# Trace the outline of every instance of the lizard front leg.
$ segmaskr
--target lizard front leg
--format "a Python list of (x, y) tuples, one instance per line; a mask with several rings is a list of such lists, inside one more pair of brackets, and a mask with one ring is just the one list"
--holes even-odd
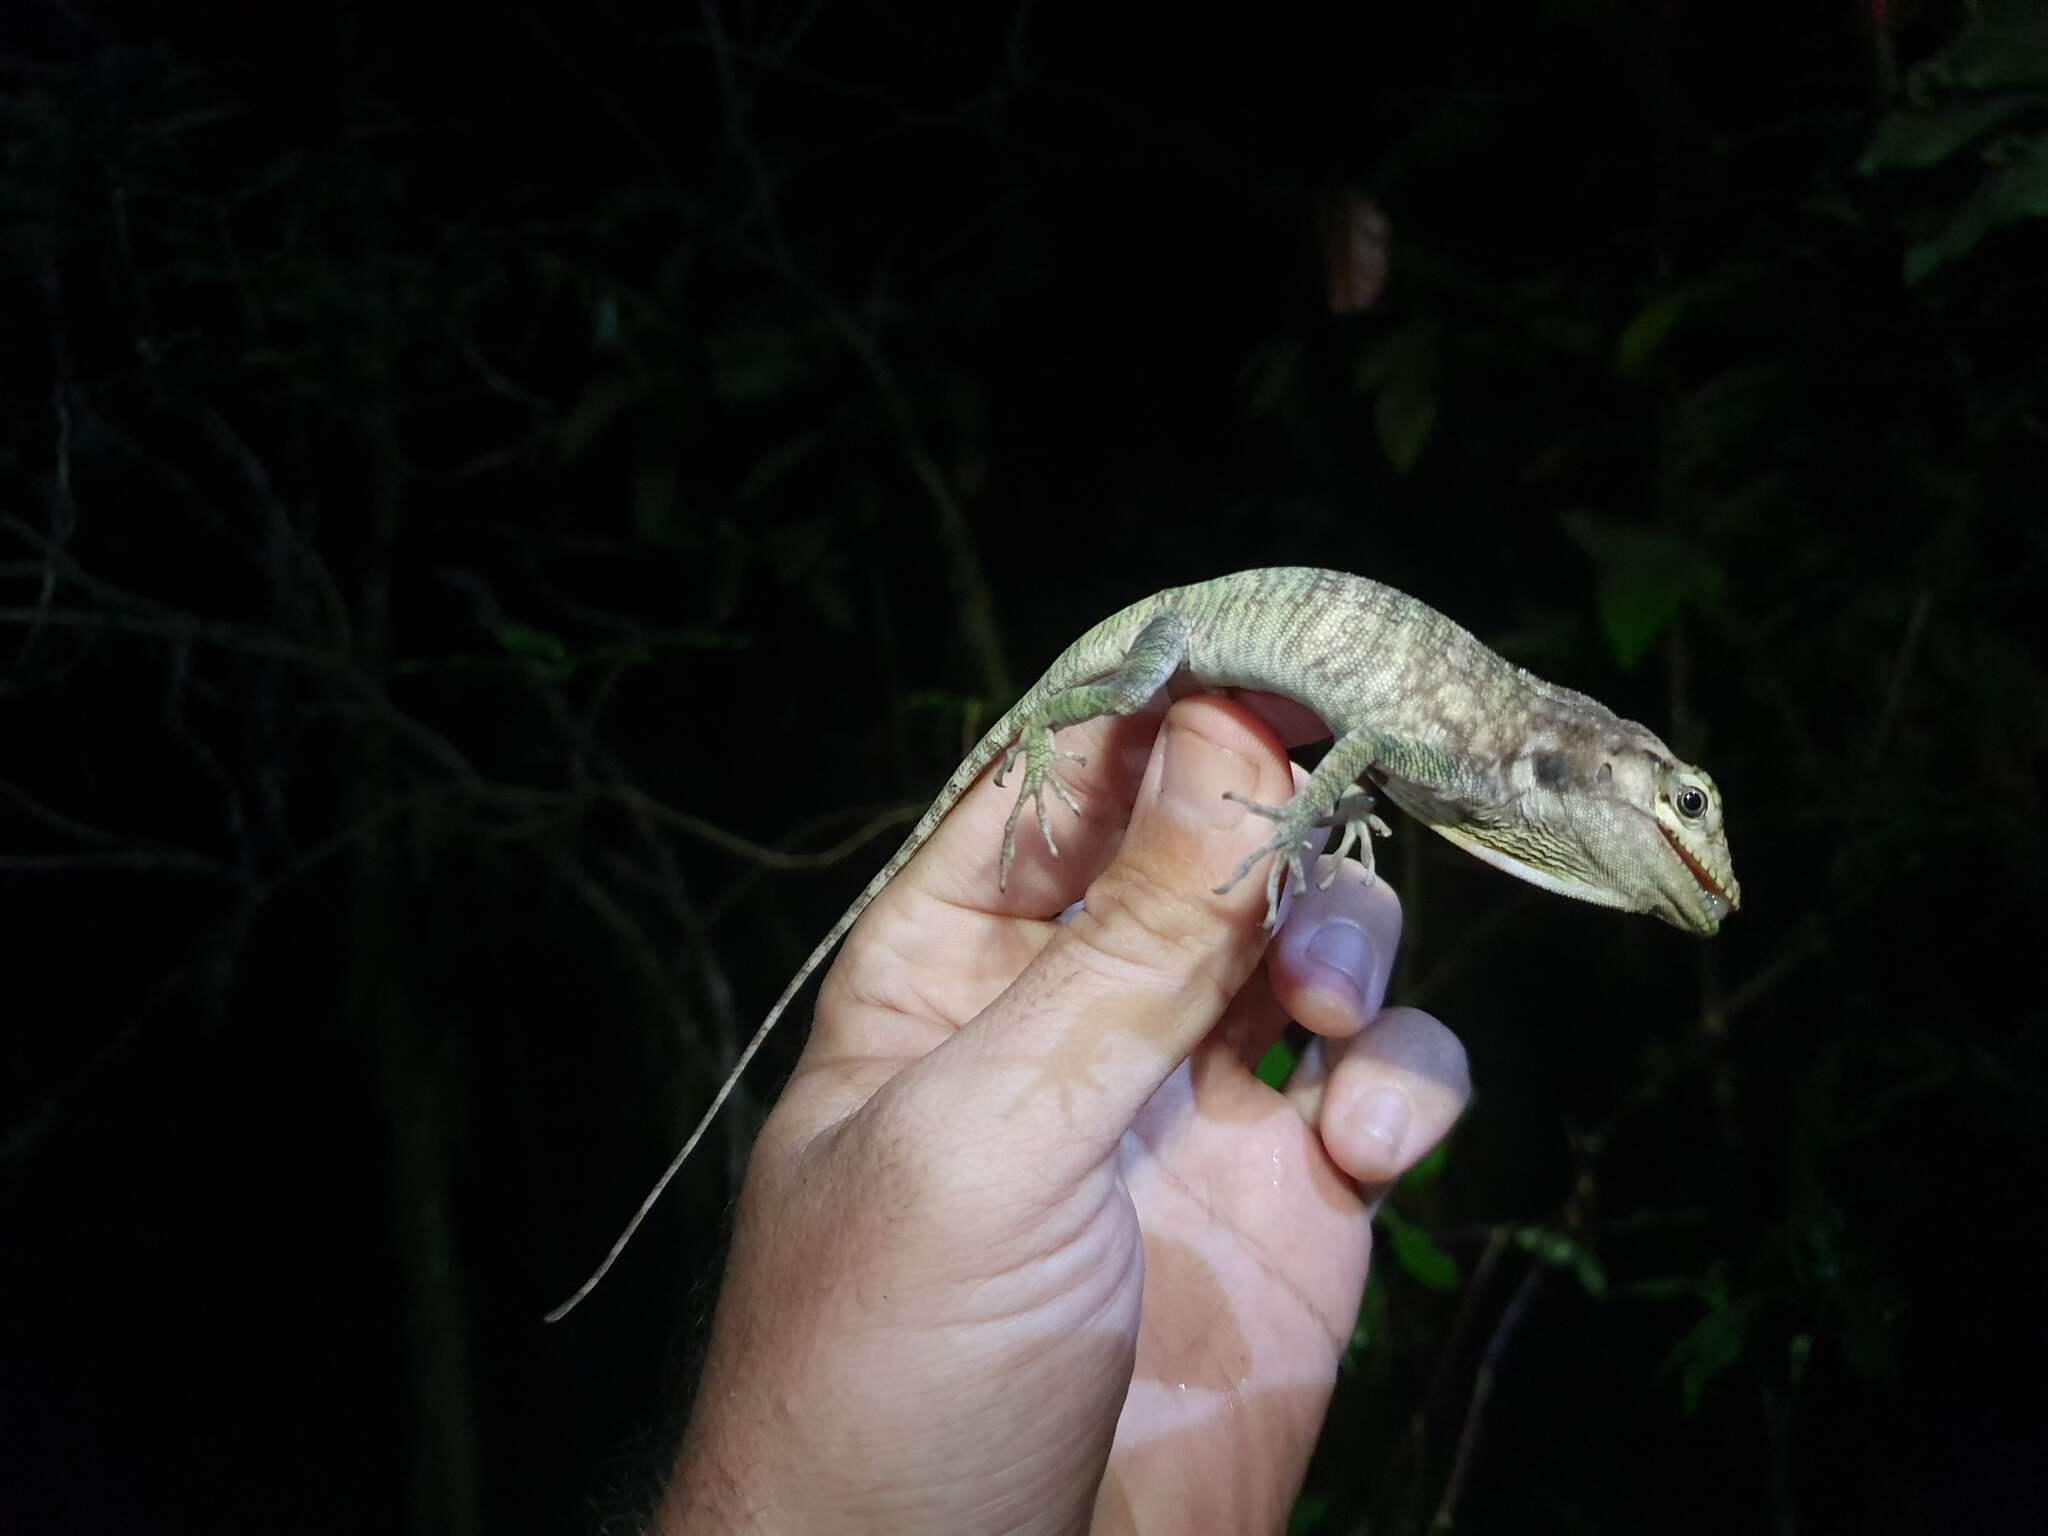
[(993, 777), (999, 788), (1021, 752), (1025, 763), (1018, 796), (1005, 823), (999, 863), (999, 888), (1005, 889), (1015, 854), (1016, 829), (1026, 802), (1034, 806), (1037, 825), (1051, 856), (1058, 857), (1044, 798), (1047, 789), (1078, 817), (1081, 807), (1052, 768), (1057, 760), (1085, 763), (1083, 756), (1054, 749), (1052, 736), (1057, 729), (1103, 716), (1133, 714), (1155, 696), (1186, 660), (1188, 641), (1186, 624), (1179, 614), (1170, 610), (1150, 618), (1116, 668), (1106, 676), (1055, 691), (1028, 714)]
[[(1290, 888), (1297, 895), (1306, 889), (1304, 861), (1313, 831), (1341, 824), (1345, 831), (1336, 856), (1340, 860), (1358, 845), (1369, 876), (1374, 870), (1372, 836), (1391, 836), (1391, 829), (1372, 812), (1374, 797), (1353, 787), (1368, 768), (1379, 763), (1419, 782), (1450, 783), (1456, 775), (1456, 762), (1449, 754), (1374, 731), (1353, 731), (1338, 739), (1299, 792), (1283, 806), (1266, 806), (1232, 793), (1225, 797), (1276, 823), (1274, 834), (1215, 891), (1227, 894), (1266, 857), (1273, 859), (1267, 875), (1267, 930), (1277, 927), (1283, 878), (1291, 877)], [(1325, 889), (1335, 880), (1336, 862), (1319, 885)]]

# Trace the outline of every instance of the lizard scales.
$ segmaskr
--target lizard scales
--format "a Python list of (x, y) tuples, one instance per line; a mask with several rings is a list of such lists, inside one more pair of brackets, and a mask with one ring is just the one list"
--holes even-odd
[(1045, 795), (1075, 807), (1056, 772), (1055, 730), (1103, 715), (1135, 712), (1174, 679), (1280, 694), (1310, 709), (1329, 727), (1335, 742), (1299, 793), (1283, 807), (1247, 806), (1275, 823), (1274, 835), (1220, 889), (1227, 889), (1267, 858), (1268, 927), (1276, 925), (1284, 880), (1300, 890), (1317, 829), (1341, 825), (1340, 858), (1356, 845), (1370, 871), (1373, 833), (1386, 833), (1357, 784), (1366, 777), (1404, 811), (1490, 864), (1552, 891), (1616, 908), (1651, 913), (1687, 931), (1711, 935), (1741, 900), (1723, 832), (1720, 794), (1707, 774), (1680, 761), (1655, 735), (1583, 694), (1544, 681), (1498, 656), (1463, 627), (1411, 596), (1364, 578), (1327, 570), (1287, 567), (1254, 570), (1156, 593), (1101, 621), (1069, 646), (961, 762), (900, 846), (806, 959), (746, 1046), (697, 1126), (592, 1276), (547, 1319), (562, 1318), (601, 1280), (710, 1125), (740, 1076), (803, 985), (985, 770), (1000, 759), (997, 784), (1021, 756), (1025, 774), (1004, 835), (999, 878), (1008, 879), (1020, 814), (1029, 803), (1047, 847), (1054, 847)]

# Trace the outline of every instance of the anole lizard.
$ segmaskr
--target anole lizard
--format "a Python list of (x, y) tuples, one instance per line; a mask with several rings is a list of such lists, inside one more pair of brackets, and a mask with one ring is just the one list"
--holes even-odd
[(1154, 594), (1094, 626), (1066, 649), (961, 762), (901, 845), (812, 951), (754, 1034), (694, 1130), (591, 1277), (547, 1319), (560, 1320), (596, 1286), (702, 1137), (754, 1055), (804, 984), (985, 770), (999, 759), (996, 784), (1022, 759), (1021, 789), (1005, 826), (998, 881), (1007, 882), (1020, 815), (1028, 802), (1050, 853), (1056, 856), (1045, 795), (1079, 809), (1055, 772), (1054, 731), (1102, 716), (1133, 714), (1173, 680), (1278, 694), (1309, 708), (1328, 726), (1335, 741), (1299, 792), (1279, 808), (1242, 802), (1275, 825), (1268, 841), (1218, 889), (1228, 890), (1271, 855), (1266, 881), (1268, 929), (1277, 925), (1283, 877), (1304, 888), (1303, 860), (1320, 828), (1342, 826), (1339, 859), (1356, 846), (1370, 873), (1373, 834), (1387, 835), (1359, 781), (1366, 778), (1406, 812), (1482, 860), (1546, 889), (1610, 907), (1654, 914), (1682, 929), (1709, 936), (1739, 903), (1717, 789), (1708, 774), (1680, 762), (1656, 736), (1583, 694), (1549, 684), (1502, 659), (1460, 626), (1414, 598), (1364, 578), (1306, 567), (1254, 570)]

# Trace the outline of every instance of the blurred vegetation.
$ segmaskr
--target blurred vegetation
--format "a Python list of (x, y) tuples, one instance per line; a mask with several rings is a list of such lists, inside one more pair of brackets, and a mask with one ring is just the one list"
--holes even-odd
[(707, 5), (646, 26), (604, 4), (432, 18), (363, 4), (304, 14), (37, 2), (0, 29), (0, 702), (0, 858), (16, 964), (3, 1060), (9, 1442), (0, 1497), (40, 1529), (541, 1530), (633, 1519), (671, 1446), (758, 1097), (739, 1107), (608, 1285), (563, 1329), (537, 1325), (604, 1247), (775, 991), (983, 724), (1074, 632), (1135, 595), (1246, 565), (1319, 562), (1379, 576), (1434, 603), (1522, 662), (1650, 722), (1722, 784), (1747, 907), (1712, 945), (1532, 893), (1405, 832), (1391, 861), (1411, 918), (1395, 996), (1439, 1011), (1471, 1046), (1481, 1095), (1451, 1144), (1402, 1186), (1295, 1531), (2020, 1529), (2038, 1522), (2048, 1462), (2037, 1203), (2048, 1172), (2048, 1027), (2020, 976), (2043, 942), (2048, 372), (2048, 26), (2032, 4), (1837, 5), (1775, 13), (1574, 0), (1158, 30), (1073, 12)]

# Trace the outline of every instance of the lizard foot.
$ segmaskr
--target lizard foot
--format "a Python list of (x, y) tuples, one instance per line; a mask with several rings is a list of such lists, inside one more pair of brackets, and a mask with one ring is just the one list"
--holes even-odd
[(1024, 807), (1028, 802), (1034, 806), (1036, 824), (1052, 858), (1060, 855), (1051, 830), (1045, 799), (1046, 789), (1078, 818), (1082, 811), (1074, 796), (1052, 768), (1056, 761), (1069, 761), (1085, 767), (1086, 756), (1053, 748), (1051, 727), (1043, 725), (1027, 726), (1006, 754), (993, 777), (999, 788), (1021, 752), (1025, 761), (1018, 796), (1005, 822), (999, 862), (999, 889), (1007, 889), (1007, 877), (1015, 859), (1016, 831)]
[(1229, 791), (1223, 797), (1276, 824), (1275, 833), (1214, 892), (1225, 895), (1265, 858), (1273, 859), (1267, 875), (1267, 912), (1264, 926), (1270, 932), (1278, 926), (1282, 876), (1288, 877), (1291, 894), (1301, 895), (1307, 888), (1304, 860), (1313, 850), (1312, 831), (1341, 825), (1345, 829), (1336, 854), (1317, 889), (1328, 889), (1334, 882), (1344, 857), (1357, 846), (1369, 880), (1373, 877), (1372, 836), (1390, 837), (1391, 829), (1372, 810), (1375, 798), (1364, 792), (1346, 793), (1327, 813), (1315, 814), (1299, 795), (1282, 807), (1266, 805)]
[(1376, 876), (1372, 837), (1389, 838), (1392, 830), (1384, 820), (1372, 813), (1376, 800), (1371, 794), (1360, 791), (1345, 794), (1326, 816), (1317, 820), (1316, 826), (1343, 826), (1343, 834), (1331, 863), (1318, 888), (1326, 891), (1334, 883), (1342, 863), (1354, 847), (1358, 848), (1368, 885)]
[(1239, 866), (1214, 893), (1224, 895), (1244, 879), (1262, 860), (1272, 857), (1266, 880), (1267, 910), (1264, 925), (1268, 933), (1277, 928), (1283, 876), (1290, 880), (1288, 889), (1297, 896), (1307, 889), (1303, 857), (1310, 851), (1310, 834), (1323, 820), (1299, 796), (1279, 807), (1258, 803), (1231, 791), (1222, 797), (1276, 823), (1275, 833)]

